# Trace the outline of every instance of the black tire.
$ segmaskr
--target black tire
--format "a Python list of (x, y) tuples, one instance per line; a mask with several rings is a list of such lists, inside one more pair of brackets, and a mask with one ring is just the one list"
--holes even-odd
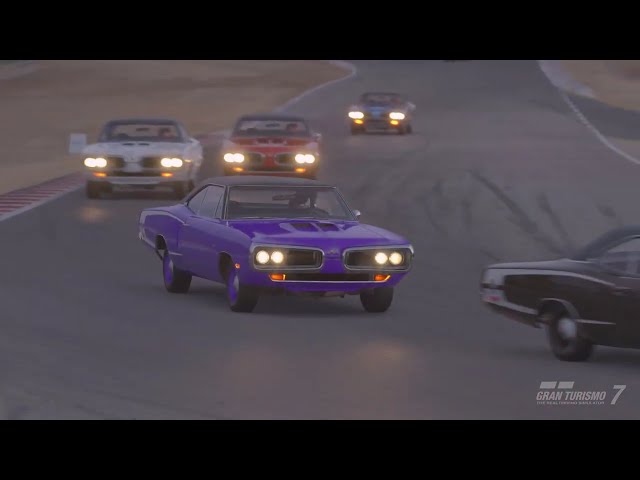
[(99, 182), (87, 181), (85, 190), (87, 198), (94, 199), (99, 198), (101, 193), (103, 189), (101, 183)]
[[(564, 361), (577, 362), (585, 361), (591, 356), (593, 349), (593, 344), (586, 339), (581, 337), (579, 327), (565, 309), (554, 312), (550, 312), (544, 315), (547, 325), (547, 333), (548, 339), (552, 352), (556, 358)], [(563, 332), (563, 322), (565, 326), (567, 325), (574, 325), (571, 327), (576, 333), (569, 335)]]
[(397, 133), (400, 135), (405, 135), (407, 131), (406, 127), (403, 125), (401, 125), (397, 127)]
[(163, 277), (166, 290), (171, 293), (188, 293), (192, 279), (192, 275), (175, 267), (170, 257), (168, 249), (165, 249), (163, 255)]
[(254, 287), (242, 284), (240, 281), (236, 270), (232, 264), (228, 264), (225, 269), (226, 296), (229, 307), (233, 312), (241, 312), (248, 313), (252, 312), (257, 304), (259, 297), (259, 291)]
[(393, 287), (380, 287), (369, 291), (365, 291), (360, 294), (360, 298), (362, 305), (367, 312), (372, 313), (381, 313), (387, 311), (392, 304), (394, 293)]
[(413, 129), (411, 124), (408, 124), (406, 127), (406, 133), (410, 134), (413, 133)]
[(356, 135), (360, 134), (364, 132), (364, 128), (359, 126), (352, 125), (351, 128), (351, 133), (352, 135)]

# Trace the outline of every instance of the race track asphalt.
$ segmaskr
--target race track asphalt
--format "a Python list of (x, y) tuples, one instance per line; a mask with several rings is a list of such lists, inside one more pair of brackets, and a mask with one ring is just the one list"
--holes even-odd
[[(492, 314), (479, 302), (478, 283), (482, 267), (491, 262), (556, 258), (614, 226), (638, 222), (640, 168), (609, 151), (576, 118), (533, 61), (478, 61), (449, 63), (433, 61), (356, 62), (359, 76), (305, 97), (289, 111), (306, 115), (325, 136), (326, 160), (319, 177), (339, 185), (354, 208), (363, 211), (362, 220), (406, 235), (416, 248), (415, 269), (398, 289), (392, 310), (379, 316), (364, 313), (357, 298), (336, 299), (262, 298), (254, 314), (232, 314), (226, 306), (221, 286), (196, 280), (189, 295), (168, 295), (162, 284), (160, 261), (137, 238), (137, 215), (145, 207), (173, 202), (161, 196), (120, 196), (88, 201), (81, 190), (0, 224), (3, 274), (0, 278), (0, 416), (7, 418), (413, 419), (566, 418), (640, 418), (640, 352), (599, 347), (589, 363), (561, 363), (551, 355), (543, 332)], [(418, 107), (412, 135), (350, 136), (344, 119), (347, 107), (364, 90), (405, 91)], [(541, 381), (574, 381), (576, 390), (608, 391), (605, 406), (538, 406), (535, 400)], [(615, 406), (610, 404), (614, 384), (628, 385)], [(218, 172), (211, 155), (203, 176)]]

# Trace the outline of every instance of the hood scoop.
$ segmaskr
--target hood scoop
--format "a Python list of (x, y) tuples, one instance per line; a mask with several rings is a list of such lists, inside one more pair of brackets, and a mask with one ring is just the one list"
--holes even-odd
[(290, 224), (295, 230), (308, 232), (327, 231), (335, 232), (340, 230), (336, 225), (329, 223), (300, 222), (290, 222)]
[(335, 224), (327, 223), (320, 223), (316, 224), (316, 226), (323, 231), (340, 231), (340, 230)]
[(313, 223), (307, 222), (291, 222), (290, 225), (295, 229), (299, 231), (314, 231), (314, 232), (318, 230)]

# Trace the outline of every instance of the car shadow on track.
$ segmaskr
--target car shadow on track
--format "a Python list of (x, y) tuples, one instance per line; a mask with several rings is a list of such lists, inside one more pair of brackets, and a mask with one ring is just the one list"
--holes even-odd
[[(312, 317), (324, 316), (349, 315), (357, 314), (366, 315), (360, 304), (358, 297), (332, 298), (307, 298), (291, 296), (262, 295), (252, 315), (314, 316)], [(230, 313), (225, 296), (225, 287), (221, 285), (193, 285), (187, 295), (195, 301), (213, 308), (223, 310)]]
[(539, 348), (535, 347), (522, 348), (508, 347), (500, 347), (492, 351), (508, 357), (544, 362), (551, 360), (566, 365), (591, 364), (633, 368), (634, 370), (640, 367), (640, 351), (631, 349), (613, 348), (598, 346), (595, 347), (592, 357), (585, 362), (576, 363), (570, 362), (564, 362), (555, 358), (549, 349), (546, 345), (541, 345)]

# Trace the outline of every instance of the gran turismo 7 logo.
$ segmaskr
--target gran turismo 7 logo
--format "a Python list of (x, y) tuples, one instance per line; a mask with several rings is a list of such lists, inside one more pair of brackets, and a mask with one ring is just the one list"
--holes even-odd
[(603, 405), (607, 404), (607, 398), (610, 398), (609, 405), (615, 405), (623, 391), (626, 389), (627, 385), (613, 385), (613, 391), (599, 390), (578, 390), (574, 389), (575, 382), (571, 381), (542, 381), (536, 396), (537, 405), (588, 405), (592, 406)]

